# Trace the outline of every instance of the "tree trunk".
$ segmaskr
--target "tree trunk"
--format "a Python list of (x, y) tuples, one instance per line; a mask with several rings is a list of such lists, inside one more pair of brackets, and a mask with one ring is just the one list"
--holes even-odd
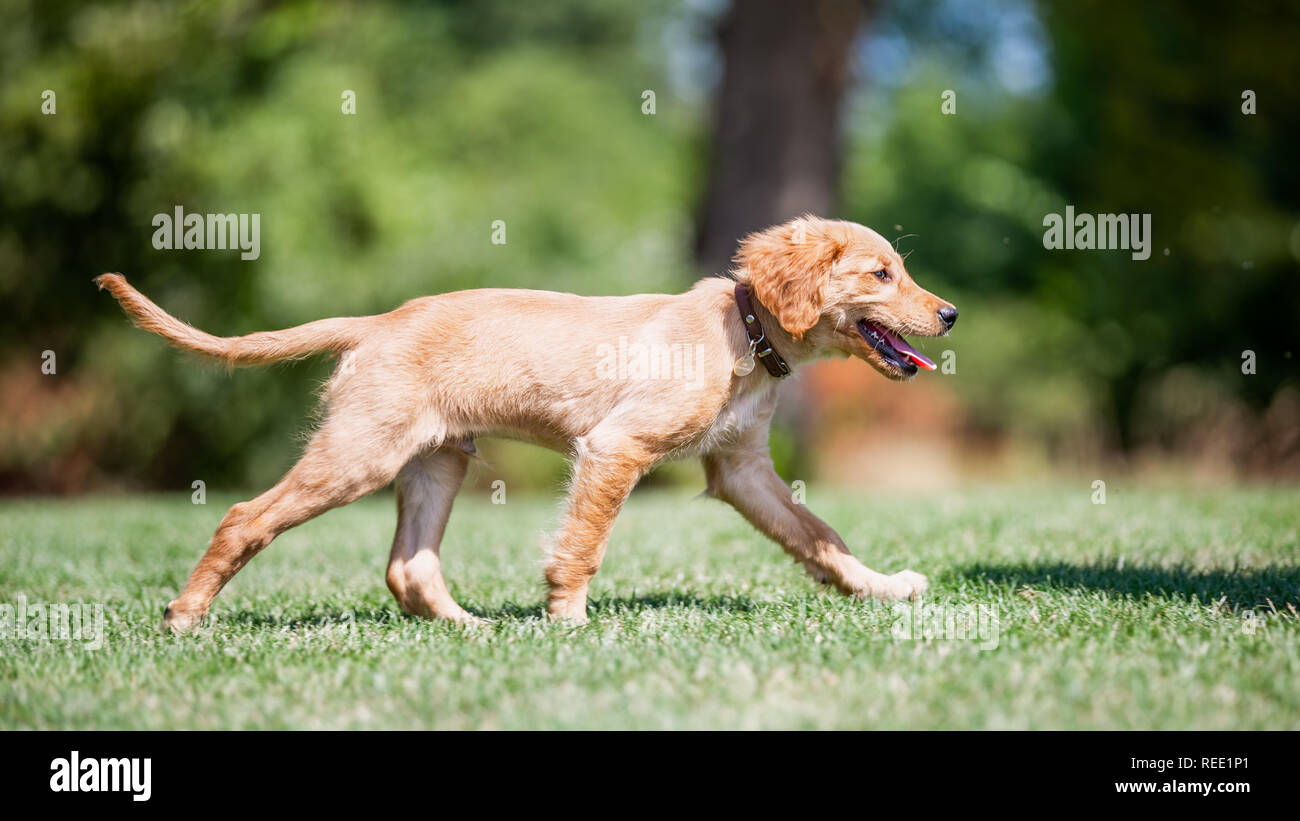
[(711, 178), (698, 224), (696, 258), (709, 273), (726, 271), (739, 237), (806, 212), (829, 216), (835, 203), (839, 165), (839, 118), (844, 92), (850, 79), (852, 48), (867, 5), (861, 0), (735, 0), (716, 30), (725, 66), (717, 104)]

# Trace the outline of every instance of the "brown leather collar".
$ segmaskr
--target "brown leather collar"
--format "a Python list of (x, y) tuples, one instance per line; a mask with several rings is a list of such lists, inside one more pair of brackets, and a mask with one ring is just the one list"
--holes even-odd
[(763, 364), (771, 376), (778, 379), (790, 374), (791, 370), (787, 363), (774, 349), (771, 343), (766, 337), (764, 330), (753, 308), (747, 284), (739, 281), (735, 287), (734, 295), (750, 346), (750, 350)]

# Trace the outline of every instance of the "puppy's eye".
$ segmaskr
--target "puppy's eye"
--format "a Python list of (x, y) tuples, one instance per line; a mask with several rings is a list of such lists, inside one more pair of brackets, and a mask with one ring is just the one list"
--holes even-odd
[(888, 270), (883, 269), (879, 271), (873, 273), (881, 282), (887, 282), (891, 279)]

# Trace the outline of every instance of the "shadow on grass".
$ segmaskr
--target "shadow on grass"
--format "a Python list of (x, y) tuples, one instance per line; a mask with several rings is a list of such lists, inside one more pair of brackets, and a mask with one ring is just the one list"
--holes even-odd
[(338, 606), (309, 606), (303, 609), (286, 612), (270, 613), (248, 610), (242, 610), (221, 614), (216, 621), (226, 624), (252, 628), (283, 628), (298, 629), (305, 628), (320, 629), (336, 627), (343, 628), (355, 623), (388, 624), (399, 622), (405, 616), (400, 611), (383, 607), (349, 608)]
[(1273, 607), (1285, 611), (1288, 604), (1300, 610), (1300, 566), (1271, 565), (1260, 568), (1238, 569), (1199, 569), (1180, 565), (1168, 566), (1118, 565), (1114, 563), (1075, 564), (1057, 563), (975, 564), (959, 572), (968, 578), (1000, 586), (1027, 587), (1042, 589), (1086, 588), (1129, 597), (1150, 596), (1196, 598), (1205, 604), (1225, 600), (1233, 608)]
[[(395, 605), (351, 609), (332, 605), (308, 605), (301, 610), (292, 610), (270, 613), (244, 609), (220, 615), (218, 620), (226, 625), (257, 629), (313, 629), (342, 628), (359, 623), (377, 625), (394, 624), (417, 618), (401, 612)], [(746, 596), (701, 596), (678, 591), (631, 596), (612, 596), (593, 599), (589, 607), (590, 617), (626, 614), (649, 609), (688, 609), (714, 613), (736, 614), (755, 612), (761, 605)], [(466, 609), (475, 615), (494, 622), (539, 619), (545, 616), (545, 603), (540, 601), (524, 603), (509, 601), (500, 606), (488, 608), (466, 605)]]
[[(690, 609), (719, 613), (748, 613), (757, 610), (761, 606), (748, 597), (723, 595), (703, 596), (677, 591), (630, 596), (611, 596), (594, 598), (589, 602), (588, 613), (593, 618), (602, 615), (623, 614), (650, 609)], [(536, 618), (545, 615), (545, 603), (520, 604), (513, 601), (486, 611), (471, 607), (466, 608), (477, 615), (491, 620)]]

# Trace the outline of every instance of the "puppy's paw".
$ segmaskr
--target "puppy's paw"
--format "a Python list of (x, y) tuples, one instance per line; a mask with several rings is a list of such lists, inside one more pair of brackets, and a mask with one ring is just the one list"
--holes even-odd
[(165, 608), (163, 616), (163, 626), (174, 634), (181, 635), (191, 632), (199, 625), (205, 616), (206, 612), (197, 612), (181, 609), (174, 600)]
[(915, 599), (925, 593), (928, 588), (928, 577), (910, 570), (904, 570), (891, 576), (890, 578), (898, 581), (908, 588), (907, 595), (897, 597), (900, 598)]
[(873, 598), (880, 601), (903, 600), (912, 600), (923, 594), (928, 587), (928, 581), (925, 576), (910, 570), (905, 570), (892, 575), (875, 574), (868, 586), (856, 591), (860, 598)]
[(445, 615), (439, 615), (439, 617), (464, 626), (484, 626), (491, 623), (488, 619), (482, 618), (458, 607), (456, 610)]
[(586, 598), (579, 600), (552, 599), (548, 606), (548, 619), (552, 622), (560, 622), (572, 625), (580, 625), (585, 624), (589, 621), (586, 609)]

